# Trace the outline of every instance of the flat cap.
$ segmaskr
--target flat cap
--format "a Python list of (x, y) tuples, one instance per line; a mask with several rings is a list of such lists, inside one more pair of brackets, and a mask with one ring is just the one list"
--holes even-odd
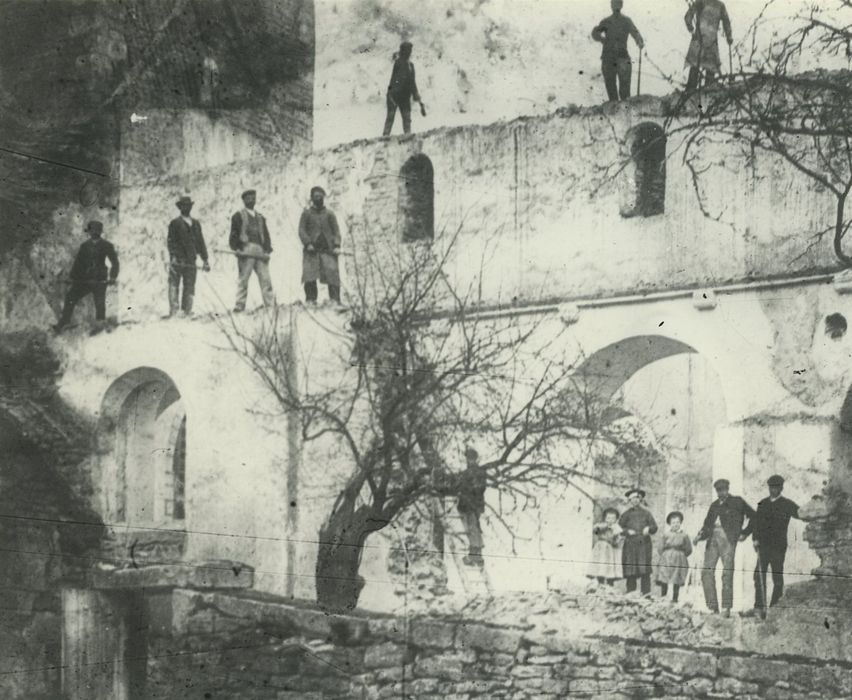
[(629, 490), (624, 494), (628, 498), (634, 494), (638, 494), (641, 498), (645, 498), (646, 492), (640, 488), (634, 488)]
[(256, 194), (256, 190), (254, 189), (248, 189), (243, 192), (241, 196), (243, 199), (247, 196), (251, 194)]
[(101, 221), (93, 220), (88, 222), (86, 229), (87, 232), (93, 232), (102, 233), (103, 229), (103, 225)]
[(771, 476), (770, 476), (766, 483), (770, 486), (776, 486), (783, 487), (784, 483), (784, 478), (781, 476), (776, 474)]
[(726, 479), (722, 478), (716, 480), (713, 485), (714, 489), (725, 488), (730, 488), (730, 481)]

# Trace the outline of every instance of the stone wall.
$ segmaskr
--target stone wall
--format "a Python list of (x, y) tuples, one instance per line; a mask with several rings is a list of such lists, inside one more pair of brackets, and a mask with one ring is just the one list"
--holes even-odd
[[(812, 273), (836, 265), (827, 242), (805, 251), (803, 233), (823, 226), (831, 202), (798, 176), (762, 155), (752, 167), (735, 167), (739, 152), (711, 145), (713, 161), (725, 160), (734, 173), (711, 170), (701, 188), (706, 216), (701, 210), (689, 169), (681, 162), (675, 136), (667, 146), (665, 213), (652, 216), (621, 216), (636, 174), (630, 165), (623, 171), (632, 127), (644, 122), (662, 123), (669, 107), (665, 99), (639, 98), (619, 106), (562, 109), (548, 116), (482, 126), (437, 130), (400, 139), (363, 141), (296, 158), (255, 158), (239, 168), (224, 166), (190, 172), (194, 152), (215, 156), (201, 141), (189, 146), (176, 136), (167, 158), (179, 175), (157, 177), (141, 157), (145, 149), (135, 148), (138, 158), (124, 164), (118, 228), (109, 232), (123, 257), (121, 314), (125, 318), (146, 318), (165, 309), (164, 237), (178, 194), (188, 189), (197, 203), (193, 212), (202, 221), (209, 249), (227, 249), (230, 216), (241, 207), (239, 195), (247, 186), (258, 189), (258, 209), (266, 215), (273, 240), (272, 273), (279, 299), (287, 302), (301, 297), (298, 220), (312, 184), (322, 184), (329, 192), (327, 203), (337, 214), (344, 234), (344, 292), (352, 293), (355, 270), (406, 259), (410, 245), (402, 241), (406, 182), (400, 176), (408, 159), (421, 153), (430, 159), (434, 173), (435, 251), (442, 251), (459, 234), (446, 269), (457, 289), (477, 289), (481, 281), (482, 304), (500, 304), (594, 297)], [(234, 262), (227, 254), (213, 254), (214, 271), (200, 279), (197, 309), (217, 311), (230, 305), (234, 284)], [(170, 129), (189, 134), (198, 118), (187, 115)], [(168, 116), (152, 113), (152, 123), (133, 126), (139, 136)]]
[(450, 698), (461, 700), (480, 698), (546, 699), (570, 696), (590, 698), (693, 697), (774, 699), (847, 697), (852, 690), (852, 665), (844, 658), (799, 653), (799, 648), (782, 653), (772, 641), (806, 631), (774, 624), (724, 620), (655, 602), (577, 591), (499, 601), (469, 601), (465, 613), (442, 612), (428, 617), (328, 616), (312, 609), (256, 596), (176, 590), (168, 604), (161, 602), (149, 648), (146, 697), (216, 698), (229, 697), (287, 700), (298, 698)]

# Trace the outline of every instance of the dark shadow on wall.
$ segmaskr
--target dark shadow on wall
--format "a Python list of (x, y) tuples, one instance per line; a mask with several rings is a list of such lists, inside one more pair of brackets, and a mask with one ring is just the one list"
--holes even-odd
[(621, 212), (624, 217), (642, 216), (647, 217), (665, 213), (666, 167), (666, 152), (667, 140), (663, 128), (656, 123), (646, 122), (638, 125), (628, 132), (627, 142), (633, 166), (633, 182), (627, 205)]

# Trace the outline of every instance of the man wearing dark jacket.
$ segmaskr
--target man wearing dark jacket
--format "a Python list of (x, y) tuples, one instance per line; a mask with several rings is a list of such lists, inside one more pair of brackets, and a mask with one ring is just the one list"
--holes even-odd
[(468, 536), (469, 544), (469, 553), (464, 559), (465, 564), (479, 566), (484, 564), (482, 557), (483, 540), (480, 522), (480, 516), (484, 513), (485, 507), (486, 474), (480, 465), (478, 452), (472, 446), (465, 449), (466, 469), (459, 475), (457, 483), (457, 508)]
[(269, 257), (272, 251), (271, 241), (265, 218), (254, 209), (256, 201), (256, 190), (250, 189), (242, 193), (244, 208), (232, 215), (229, 245), (238, 257), (238, 284), (237, 295), (234, 312), (244, 312), (248, 291), (248, 283), (253, 270), (257, 276), (265, 306), (273, 306), (275, 301), (269, 268)]
[[(119, 270), (118, 256), (113, 245), (102, 238), (103, 226), (100, 221), (90, 221), (85, 228), (91, 237), (80, 246), (69, 276), (71, 285), (66, 295), (61, 316), (54, 329), (58, 334), (70, 323), (76, 304), (87, 295), (93, 294), (97, 324), (101, 325), (105, 318), (105, 307), (106, 285), (116, 281)], [(110, 263), (108, 278), (106, 263), (107, 258)]]
[(411, 98), (421, 103), (421, 113), (426, 114), (416, 84), (414, 66), (410, 60), (413, 48), (412, 44), (408, 41), (401, 43), (399, 53), (394, 55), (394, 63), (386, 98), (387, 114), (383, 132), (384, 137), (390, 135), (395, 117), (395, 113), (398, 107), (402, 118), (404, 134), (409, 134), (411, 130)]
[(622, 14), (623, 0), (611, 0), (612, 15), (602, 20), (592, 31), (592, 38), (603, 45), (601, 58), (602, 72), (609, 101), (625, 100), (630, 97), (632, 65), (630, 56), (627, 49), (627, 39), (631, 35), (641, 50), (644, 46), (643, 38), (630, 18)]
[(702, 582), (707, 608), (714, 612), (719, 612), (715, 575), (717, 564), (721, 558), (723, 566), (722, 581), (722, 608), (724, 617), (730, 617), (730, 611), (733, 605), (733, 580), (735, 555), (737, 543), (746, 539), (748, 532), (742, 528), (747, 517), (750, 524), (756, 513), (741, 497), (730, 495), (730, 482), (725, 479), (718, 479), (714, 484), (718, 498), (711, 504), (702, 527), (694, 540), (693, 545), (703, 540), (707, 540), (702, 575)]
[[(196, 258), (201, 257), (204, 271), (209, 271), (208, 255), (199, 220), (190, 217), (193, 201), (189, 196), (183, 196), (175, 202), (181, 214), (171, 221), (168, 228), (167, 245), (170, 259), (168, 281), (169, 315), (173, 316), (180, 309), (187, 315), (191, 314), (192, 310), (197, 272)], [(178, 302), (181, 279), (183, 283), (183, 292), (179, 306)]]
[(302, 279), (308, 303), (316, 303), (318, 296), (317, 281), (327, 285), (330, 299), (335, 302), (340, 303), (340, 281), (338, 263), (338, 258), (341, 239), (339, 227), (334, 212), (324, 206), (325, 192), (322, 187), (316, 186), (311, 189), (310, 195), (312, 206), (304, 210), (301, 216), (299, 226), (299, 235), (303, 248), (303, 272)]
[(776, 605), (782, 596), (784, 587), (783, 570), (788, 543), (787, 536), (790, 518), (798, 518), (799, 507), (795, 502), (781, 495), (785, 480), (779, 475), (772, 475), (767, 482), (770, 495), (759, 502), (755, 518), (751, 520), (745, 534), (752, 534), (753, 543), (758, 555), (758, 562), (754, 573), (755, 593), (755, 601), (754, 610), (743, 616), (752, 616), (757, 614), (765, 618), (767, 569), (772, 566), (773, 591), (769, 607)]

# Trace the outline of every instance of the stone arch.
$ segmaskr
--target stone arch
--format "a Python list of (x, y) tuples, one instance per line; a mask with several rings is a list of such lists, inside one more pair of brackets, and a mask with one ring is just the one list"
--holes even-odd
[[(656, 562), (668, 511), (679, 510), (685, 514), (684, 527), (692, 538), (700, 527), (711, 497), (711, 486), (715, 473), (718, 436), (728, 422), (728, 408), (721, 378), (712, 363), (693, 346), (668, 336), (656, 335), (635, 335), (603, 346), (583, 359), (574, 375), (587, 394), (608, 412), (601, 420), (636, 427), (637, 447), (619, 450), (617, 459), (595, 460), (596, 479), (590, 488), (594, 500), (593, 517), (597, 522), (606, 506), (616, 506), (621, 512), (625, 508), (624, 487), (639, 486), (647, 491), (647, 504), (657, 521), (659, 529), (654, 548)], [(685, 599), (703, 605), (698, 576), (693, 575), (693, 584), (683, 594)], [(693, 569), (701, 564), (703, 550), (699, 550), (689, 559)]]
[(666, 156), (667, 140), (664, 129), (660, 125), (653, 122), (644, 122), (635, 126), (628, 131), (626, 140), (627, 154), (633, 166), (626, 170), (633, 175), (627, 189), (627, 199), (620, 213), (625, 217), (640, 216), (647, 217), (665, 213), (666, 179)]
[(177, 387), (168, 375), (156, 368), (140, 367), (124, 374), (111, 385), (104, 396), (98, 430), (98, 444), (103, 473), (108, 481), (108, 511), (111, 519), (129, 525), (176, 524), (184, 518), (184, 493), (186, 450), (186, 412)]
[(421, 241), (432, 241), (434, 237), (434, 172), (431, 160), (423, 153), (410, 157), (400, 169), (400, 187), (399, 198), (402, 221), (402, 242)]

